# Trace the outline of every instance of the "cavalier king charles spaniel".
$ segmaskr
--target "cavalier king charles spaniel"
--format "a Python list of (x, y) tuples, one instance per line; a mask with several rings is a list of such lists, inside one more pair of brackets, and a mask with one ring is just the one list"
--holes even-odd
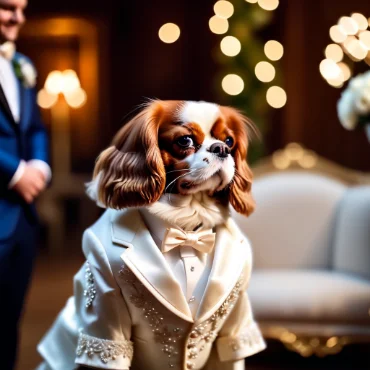
[(148, 103), (143, 110), (121, 128), (114, 138), (111, 146), (100, 154), (94, 172), (94, 180), (89, 184), (88, 193), (96, 199), (103, 206), (115, 209), (121, 209), (129, 207), (147, 207), (151, 213), (185, 230), (194, 230), (200, 225), (206, 228), (213, 227), (223, 222), (229, 213), (229, 204), (239, 213), (247, 216), (254, 210), (254, 202), (251, 195), (252, 173), (246, 161), (249, 129), (254, 129), (251, 121), (234, 109), (207, 102), (183, 101), (165, 101), (155, 100)]

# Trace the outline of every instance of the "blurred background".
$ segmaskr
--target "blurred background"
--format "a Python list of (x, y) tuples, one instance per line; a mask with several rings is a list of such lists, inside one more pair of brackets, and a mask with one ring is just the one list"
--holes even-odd
[[(370, 167), (370, 139), (363, 128), (345, 129), (338, 118), (337, 103), (350, 78), (370, 69), (370, 5), (368, 0), (234, 0), (217, 2), (213, 0), (191, 1), (107, 0), (103, 2), (30, 0), (26, 13), (28, 20), (22, 31), (17, 48), (32, 59), (38, 71), (39, 102), (51, 141), (53, 178), (51, 186), (38, 202), (42, 226), (39, 256), (23, 322), (19, 370), (33, 369), (39, 360), (35, 347), (72, 291), (72, 278), (83, 259), (80, 242), (83, 230), (94, 222), (102, 212), (84, 194), (84, 183), (89, 181), (97, 154), (108, 146), (114, 134), (148, 98), (179, 100), (204, 100), (237, 107), (253, 120), (261, 132), (260, 139), (254, 137), (249, 155), (257, 180), (264, 173), (286, 173), (289, 169), (305, 175), (318, 173), (340, 183), (334, 192), (339, 195), (332, 201), (325, 220), (313, 226), (312, 232), (320, 231), (323, 224), (338, 219), (336, 208), (347, 190), (359, 187), (368, 191)], [(370, 369), (368, 341), (370, 337), (370, 303), (366, 296), (370, 297), (370, 223), (363, 226), (366, 262), (368, 267), (356, 272), (360, 286), (351, 300), (362, 304), (363, 315), (351, 327), (368, 328), (353, 340), (341, 335), (323, 331), (302, 339), (291, 329), (271, 335), (271, 344), (267, 351), (249, 360), (249, 368), (268, 369), (306, 368), (311, 369)], [(312, 263), (309, 268), (335, 270), (336, 264), (328, 261), (321, 263)], [(360, 205), (367, 204), (362, 212), (369, 217), (370, 202), (367, 193), (360, 196)], [(319, 204), (323, 205), (333, 192), (320, 183), (327, 190)], [(312, 320), (311, 326), (323, 321), (308, 314)], [(324, 308), (330, 311), (336, 305), (333, 301)], [(350, 17), (353, 12), (352, 23), (340, 17)], [(330, 317), (327, 321), (331, 326), (336, 319)], [(259, 189), (256, 196), (265, 199)], [(308, 248), (302, 258), (308, 259)], [(260, 258), (260, 266), (262, 271), (265, 267)], [(277, 305), (284, 299), (277, 296)]]

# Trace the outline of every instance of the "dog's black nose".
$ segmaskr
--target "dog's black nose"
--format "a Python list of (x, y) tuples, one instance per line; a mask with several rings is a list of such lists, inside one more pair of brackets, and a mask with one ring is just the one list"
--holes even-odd
[(211, 145), (211, 146), (209, 149), (209, 151), (215, 154), (219, 157), (221, 158), (225, 158), (231, 153), (230, 149), (226, 144), (219, 142)]

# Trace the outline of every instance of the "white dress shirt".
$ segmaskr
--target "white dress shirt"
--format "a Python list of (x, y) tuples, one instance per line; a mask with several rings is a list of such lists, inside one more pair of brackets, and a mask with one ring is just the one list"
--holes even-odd
[[(179, 284), (188, 303), (193, 316), (194, 317), (206, 287), (211, 269), (213, 260), (213, 250), (210, 254), (203, 253), (191, 247), (185, 246), (179, 246), (163, 254), (165, 259)], [(160, 249), (167, 228), (174, 226), (154, 215), (149, 212), (146, 208), (141, 208), (140, 213), (153, 239)]]
[[(20, 94), (17, 77), (12, 66), (12, 62), (0, 55), (0, 82), (12, 114), (16, 123), (19, 124), (21, 112), (20, 111)], [(26, 165), (30, 165), (35, 168), (39, 169), (45, 177), (47, 182), (49, 182), (51, 178), (51, 170), (49, 165), (45, 162), (41, 160), (33, 159), (26, 163), (24, 160), (21, 160), (19, 165), (8, 185), (8, 188), (12, 188), (20, 179), (22, 177), (26, 167)]]

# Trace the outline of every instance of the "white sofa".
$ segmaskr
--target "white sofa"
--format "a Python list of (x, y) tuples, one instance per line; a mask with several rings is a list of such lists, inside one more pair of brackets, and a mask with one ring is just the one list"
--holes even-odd
[(345, 343), (370, 341), (370, 186), (365, 185), (355, 186), (349, 184), (348, 178), (344, 181), (325, 174), (325, 171), (303, 170), (294, 166), (283, 171), (272, 170), (270, 165), (269, 171), (256, 170), (257, 175), (253, 187), (253, 192), (257, 205), (255, 213), (247, 219), (234, 213), (236, 222), (251, 242), (253, 247), (254, 265), (249, 291), (255, 315), (266, 337), (281, 340), (288, 348), (296, 351), (305, 357), (315, 353), (320, 356), (339, 352)]

